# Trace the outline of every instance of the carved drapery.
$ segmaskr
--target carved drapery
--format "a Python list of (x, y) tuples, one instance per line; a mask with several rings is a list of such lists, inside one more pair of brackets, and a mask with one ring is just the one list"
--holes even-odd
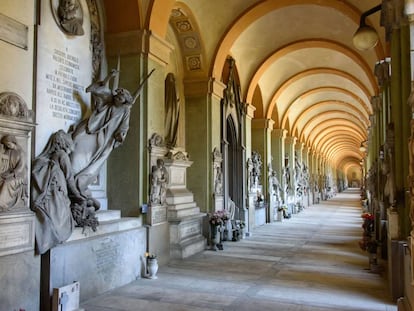
[(214, 148), (213, 153), (213, 161), (214, 189), (214, 194), (217, 195), (222, 195), (223, 191), (223, 183), (222, 164), (223, 158), (221, 153), (219, 149), (218, 148)]
[(262, 184), (261, 179), (262, 161), (261, 156), (258, 152), (254, 151), (252, 153), (252, 178), (253, 186), (258, 186)]
[(30, 148), (30, 133), (34, 126), (33, 121), (33, 112), (27, 108), (25, 101), (18, 94), (11, 92), (4, 92), (0, 94), (0, 212), (27, 210), (29, 209), (29, 200), (28, 196), (29, 192), (29, 188)]

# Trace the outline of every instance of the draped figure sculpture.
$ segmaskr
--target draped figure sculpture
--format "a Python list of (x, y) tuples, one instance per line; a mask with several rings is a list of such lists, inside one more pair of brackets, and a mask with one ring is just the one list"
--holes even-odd
[(28, 198), (27, 185), (27, 168), (24, 162), (23, 152), (21, 148), (18, 144), (15, 136), (11, 135), (6, 135), (1, 138), (1, 143), (3, 147), (3, 151), (0, 156), (0, 211), (6, 211), (25, 206)]
[(34, 160), (32, 170), (32, 193), (31, 191), (32, 203), (31, 208), (36, 213), (40, 224), (36, 228), (36, 243), (38, 252), (42, 254), (58, 244), (67, 240), (71, 235), (74, 225), (71, 210), (71, 201), (82, 204), (85, 200), (77, 189), (75, 185), (74, 177), (69, 156), (73, 149), (73, 142), (71, 136), (60, 129), (57, 133), (52, 134), (42, 153)]
[(71, 161), (74, 172), (75, 183), (82, 195), (93, 201), (94, 208), (99, 210), (99, 202), (92, 198), (91, 194), (88, 188), (97, 178), (102, 166), (109, 156), (112, 150), (118, 147), (124, 142), (129, 128), (130, 110), (140, 94), (144, 84), (154, 70), (143, 80), (135, 92), (132, 94), (127, 90), (123, 88), (117, 88), (111, 91), (107, 85), (110, 79), (116, 77), (120, 73), (116, 70), (112, 70), (106, 78), (102, 81), (95, 82), (87, 87), (86, 91), (91, 93), (92, 102), (91, 107), (92, 111), (90, 116), (79, 123), (72, 131), (72, 138), (74, 142), (74, 150), (71, 154)]
[(173, 73), (168, 73), (165, 82), (165, 141), (168, 148), (173, 148), (176, 146), (178, 130), (178, 125), (180, 108), (179, 101), (176, 94), (176, 87), (175, 78)]
[(132, 96), (128, 90), (117, 88), (118, 82), (114, 81), (114, 92), (108, 88), (107, 83), (113, 78), (118, 76), (118, 70), (112, 70), (104, 80), (92, 83), (85, 91), (92, 92), (91, 115), (79, 123), (67, 133), (62, 130), (52, 134), (43, 152), (36, 158), (32, 167), (32, 209), (36, 212), (40, 224), (36, 230), (37, 249), (41, 254), (69, 238), (75, 225), (83, 228), (88, 227), (95, 231), (99, 221), (95, 216), (95, 212), (100, 206), (99, 202), (93, 198), (89, 187), (98, 177), (102, 166), (112, 150), (120, 145), (125, 139), (129, 126), (130, 109), (138, 97), (145, 82), (152, 72), (145, 78)]

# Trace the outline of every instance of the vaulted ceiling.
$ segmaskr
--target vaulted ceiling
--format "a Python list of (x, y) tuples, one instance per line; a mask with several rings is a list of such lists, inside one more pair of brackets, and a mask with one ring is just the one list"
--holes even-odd
[[(358, 166), (363, 155), (359, 149), (361, 142), (366, 140), (372, 112), (371, 97), (378, 94), (377, 82), (373, 73), (375, 64), (389, 55), (383, 29), (380, 25), (380, 11), (367, 16), (367, 24), (375, 28), (380, 36), (379, 44), (369, 51), (359, 51), (352, 45), (352, 37), (359, 25), (361, 14), (380, 4), (379, 0), (210, 0), (187, 0), (177, 1), (169, 0), (137, 1), (119, 0), (136, 6), (140, 17), (135, 17), (137, 26), (148, 27), (164, 38), (168, 29), (173, 29), (179, 43), (185, 65), (185, 80), (211, 77), (220, 80), (226, 58), (230, 56), (235, 59), (244, 101), (255, 106), (255, 119), (274, 119), (274, 128), (282, 128), (310, 148), (323, 155), (334, 165), (340, 168)], [(134, 10), (130, 9), (122, 19), (126, 20), (133, 19)], [(108, 29), (122, 29), (122, 20), (117, 26)], [(111, 0), (106, 0), (105, 5), (113, 7)], [(132, 27), (130, 21), (126, 27)]]

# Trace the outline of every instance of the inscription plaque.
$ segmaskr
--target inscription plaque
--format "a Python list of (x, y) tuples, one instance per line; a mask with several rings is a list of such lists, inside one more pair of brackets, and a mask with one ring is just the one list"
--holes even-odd
[(170, 176), (171, 174), (170, 180), (171, 186), (185, 186), (186, 182), (186, 169), (184, 168), (171, 167), (171, 171)]
[(150, 225), (153, 225), (162, 223), (167, 221), (167, 210), (166, 206), (151, 206), (150, 209)]
[(62, 119), (71, 123), (77, 122), (81, 117), (81, 109), (80, 105), (77, 101), (77, 95), (83, 91), (83, 86), (79, 83), (78, 78), (80, 74), (79, 58), (66, 52), (56, 49), (54, 49), (52, 57), (52, 62), (55, 68), (45, 74), (45, 79), (50, 83), (45, 90), (49, 97), (49, 107), (52, 112), (52, 117), (59, 119)]
[(0, 217), (0, 256), (8, 255), (18, 253), (29, 250), (32, 250), (34, 247), (34, 215), (30, 214), (16, 214), (18, 215), (9, 214), (13, 216)]
[(191, 236), (201, 233), (201, 227), (199, 223), (200, 222), (192, 222), (194, 223), (190, 223), (183, 227), (181, 234), (181, 238), (183, 239), (188, 237)]
[(111, 277), (111, 273), (116, 266), (119, 254), (119, 244), (111, 239), (108, 238), (100, 243), (99, 245), (94, 247), (93, 250), (96, 256), (96, 263), (97, 269), (106, 281), (110, 281)]
[(5, 15), (0, 13), (0, 40), (1, 40), (26, 50), (28, 49), (28, 27), (25, 25)]

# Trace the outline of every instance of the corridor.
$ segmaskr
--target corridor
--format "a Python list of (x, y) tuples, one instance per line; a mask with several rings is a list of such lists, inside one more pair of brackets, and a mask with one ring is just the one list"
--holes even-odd
[(196, 311), (219, 310), (229, 310), (246, 311), (254, 310), (299, 311), (357, 310), (384, 311), (398, 310), (389, 297), (386, 281), (380, 275), (370, 272), (367, 253), (363, 252), (358, 245), (362, 232), (362, 222), (358, 191), (347, 190), (328, 201), (307, 208), (289, 219), (256, 228), (251, 236), (239, 242), (225, 242), (223, 251), (206, 251), (185, 260), (172, 261), (166, 266), (160, 266), (157, 280), (143, 279), (85, 302), (82, 306), (86, 311), (115, 311), (162, 310), (177, 311), (192, 310)]

